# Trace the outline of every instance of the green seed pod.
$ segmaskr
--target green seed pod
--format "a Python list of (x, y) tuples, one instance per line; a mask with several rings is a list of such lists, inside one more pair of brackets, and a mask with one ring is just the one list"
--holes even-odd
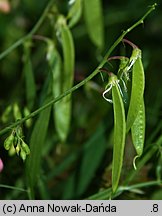
[(131, 128), (132, 139), (137, 155), (134, 159), (134, 167), (136, 168), (135, 164), (135, 160), (142, 155), (143, 151), (144, 144), (145, 132), (145, 111), (144, 100), (141, 101), (141, 102), (137, 116)]
[[(61, 15), (58, 19), (58, 30), (60, 33), (62, 45), (63, 55), (63, 69), (62, 67), (61, 60), (59, 55), (56, 49), (53, 49), (52, 55), (51, 56), (51, 60), (53, 57), (53, 64), (51, 61), (50, 64), (52, 63), (53, 73), (53, 93), (54, 97), (56, 97), (67, 90), (71, 88), (72, 88), (74, 79), (74, 70), (75, 56), (75, 52), (74, 43), (71, 31), (67, 25), (66, 23), (66, 19), (62, 16)], [(72, 105), (71, 94), (69, 94), (57, 103), (55, 104), (54, 109), (54, 118), (56, 129), (57, 132), (60, 139), (63, 144), (66, 140), (70, 129), (71, 115)], [(51, 48), (52, 50), (52, 45)]]
[(132, 78), (132, 85), (131, 96), (130, 101), (129, 108), (127, 116), (127, 124), (126, 131), (128, 132), (132, 126), (137, 116), (141, 102), (142, 98), (143, 98), (145, 82), (143, 65), (142, 64), (141, 56), (141, 52), (140, 50), (136, 48), (137, 54), (138, 54), (137, 58), (135, 55), (135, 60), (133, 60), (132, 59), (131, 64), (133, 64)]
[(112, 173), (112, 188), (113, 192), (115, 192), (118, 186), (120, 176), (123, 162), (124, 149), (125, 143), (126, 128), (125, 115), (124, 105), (123, 102), (120, 92), (119, 84), (117, 82), (116, 85), (113, 85), (112, 90), (113, 105), (114, 113), (114, 141), (113, 154)]
[(115, 192), (118, 186), (121, 171), (123, 162), (123, 158), (125, 142), (126, 128), (125, 113), (124, 106), (121, 94), (122, 94), (119, 84), (119, 80), (118, 80), (117, 76), (111, 73), (108, 85), (108, 89), (103, 93), (103, 97), (109, 102), (111, 102), (112, 101), (104, 96), (106, 92), (108, 92), (112, 87), (112, 99), (114, 114), (114, 140), (113, 153), (112, 172), (112, 188), (113, 192)]
[(11, 133), (12, 134), (8, 137), (6, 139), (4, 143), (4, 148), (7, 150), (9, 150), (11, 147), (13, 143), (14, 139), (14, 135)]

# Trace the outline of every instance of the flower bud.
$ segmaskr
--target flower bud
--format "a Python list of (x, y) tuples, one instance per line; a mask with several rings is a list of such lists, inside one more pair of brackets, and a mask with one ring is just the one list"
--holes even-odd
[(12, 134), (8, 137), (6, 139), (4, 143), (4, 148), (7, 150), (9, 150), (11, 147), (13, 143), (14, 139), (14, 135), (11, 133)]
[(29, 155), (30, 154), (30, 150), (27, 144), (23, 141), (22, 140), (22, 144), (21, 147), (22, 145), (22, 150), (27, 154), (25, 155)]
[(0, 157), (0, 174), (2, 171), (4, 166), (3, 163), (2, 159)]
[(18, 155), (21, 149), (21, 146), (19, 141), (15, 149), (15, 150)]
[(24, 162), (26, 159), (26, 153), (22, 150), (24, 149), (21, 149), (20, 154), (20, 156)]

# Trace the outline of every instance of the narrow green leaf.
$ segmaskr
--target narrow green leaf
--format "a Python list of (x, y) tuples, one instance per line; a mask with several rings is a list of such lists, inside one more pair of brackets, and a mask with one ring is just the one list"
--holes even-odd
[(131, 128), (131, 131), (133, 143), (136, 150), (137, 155), (136, 158), (141, 156), (143, 152), (144, 141), (145, 135), (145, 113), (144, 100), (142, 99), (137, 116)]
[(111, 188), (107, 188), (109, 189), (105, 189), (98, 192), (94, 194), (87, 198), (85, 199), (88, 200), (107, 200), (111, 198), (112, 191)]
[(113, 192), (115, 192), (118, 186), (120, 176), (122, 167), (124, 150), (125, 142), (126, 128), (125, 117), (125, 113), (123, 101), (119, 90), (118, 84), (114, 85), (113, 84), (112, 91), (113, 104), (114, 114), (114, 141), (113, 154), (112, 173), (112, 188)]
[[(130, 101), (129, 108), (127, 116), (127, 124), (126, 131), (128, 132), (132, 126), (137, 116), (141, 102), (143, 97), (144, 91), (145, 82), (144, 77), (144, 71), (141, 58), (141, 52), (133, 65), (132, 78), (132, 85), (131, 96)], [(140, 51), (139, 48), (138, 50)]]
[(24, 57), (23, 55), (24, 66), (23, 70), (25, 75), (26, 93), (26, 95), (27, 105), (29, 109), (32, 109), (36, 95), (36, 87), (34, 77), (32, 65), (30, 57), (30, 49), (31, 45), (30, 41), (27, 41), (24, 45)]
[(84, 0), (83, 4), (84, 16), (87, 27), (87, 29), (89, 36), (91, 40), (94, 44), (96, 46), (100, 49), (102, 49), (104, 45), (104, 31), (103, 16), (102, 5), (101, 0)]
[(68, 16), (67, 18), (69, 19), (69, 23), (68, 24), (69, 28), (72, 28), (79, 20), (81, 16), (82, 12), (82, 0), (75, 0), (75, 1), (72, 5), (69, 11)]
[[(75, 192), (78, 197), (84, 193), (91, 181), (94, 176), (96, 171), (99, 166), (106, 148), (107, 143), (105, 138), (104, 136), (104, 132), (105, 130), (103, 124), (102, 124), (97, 127), (97, 130), (92, 137), (88, 140), (86, 144), (87, 148), (85, 148), (83, 152), (82, 159), (80, 162), (79, 178), (78, 182), (77, 189)], [(85, 170), (87, 174), (88, 172), (88, 175), (85, 175)], [(95, 157), (95, 160), (91, 159)]]
[[(35, 124), (31, 135), (30, 144), (30, 149), (31, 153), (27, 161), (27, 173), (29, 184), (30, 190), (33, 191), (35, 185), (38, 179), (40, 172), (40, 166), (42, 151), (44, 143), (45, 145), (45, 140), (47, 133), (48, 126), (49, 122), (50, 116), (51, 107), (48, 108), (41, 112)], [(49, 100), (49, 99), (45, 101), (46, 104)]]
[[(90, 139), (84, 144), (82, 150), (78, 152), (79, 164), (78, 169), (73, 172), (66, 182), (65, 187), (63, 198), (64, 199), (71, 199), (79, 197), (83, 194), (91, 182), (95, 175), (95, 173), (100, 164), (101, 161), (105, 151), (107, 144), (106, 140), (104, 136), (105, 129), (103, 124), (100, 124), (97, 128), (97, 129)], [(95, 157), (95, 161), (91, 159)], [(76, 180), (79, 175), (79, 177), (76, 183)], [(89, 175), (85, 175), (86, 172)]]

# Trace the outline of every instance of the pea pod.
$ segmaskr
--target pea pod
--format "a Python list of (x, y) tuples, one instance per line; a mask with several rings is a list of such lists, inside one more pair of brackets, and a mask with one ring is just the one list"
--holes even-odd
[(132, 79), (132, 86), (130, 102), (127, 117), (127, 122), (126, 131), (128, 132), (132, 126), (137, 116), (141, 102), (141, 101), (143, 97), (145, 81), (144, 80), (144, 71), (141, 58), (141, 52), (140, 50), (136, 48), (135, 50), (138, 51), (138, 56), (135, 56), (135, 60), (132, 60), (133, 63), (130, 64), (133, 64)]
[[(62, 92), (63, 78), (62, 75), (63, 75), (62, 70), (62, 63), (61, 58), (57, 50), (53, 41), (49, 39), (48, 44), (47, 59), (51, 68), (52, 74), (52, 93), (54, 98), (55, 98), (61, 94)], [(61, 119), (64, 119), (63, 103), (60, 100), (59, 102), (53, 105), (53, 114), (56, 131), (61, 140), (64, 135), (63, 130), (64, 132), (63, 126), (64, 128), (64, 121)]]
[(63, 92), (72, 87), (74, 78), (74, 59), (75, 54), (73, 38), (71, 32), (66, 23), (63, 23), (60, 30), (61, 32), (62, 45), (63, 53), (64, 66), (63, 83)]
[(112, 87), (112, 97), (113, 101), (114, 117), (114, 141), (113, 154), (112, 173), (112, 188), (113, 192), (115, 192), (117, 188), (119, 181), (120, 176), (122, 167), (124, 150), (125, 142), (126, 128), (125, 117), (125, 113), (123, 101), (121, 96), (118, 84), (117, 76), (116, 78), (115, 74), (114, 77), (116, 80)]
[[(75, 53), (73, 40), (71, 32), (66, 23), (63, 17), (60, 17), (59, 25), (59, 29), (61, 34), (62, 47), (63, 51), (63, 70), (61, 70), (61, 61), (59, 55), (55, 51), (55, 70), (53, 74), (53, 78), (54, 84), (56, 87), (54, 87), (54, 95), (55, 97), (69, 89), (73, 86), (74, 74), (74, 57)], [(72, 103), (71, 99), (71, 95), (69, 95), (65, 97), (55, 105), (55, 121), (56, 129), (61, 141), (65, 143), (69, 130), (71, 118), (71, 107)], [(56, 90), (57, 86), (58, 86), (59, 90), (60, 91)], [(57, 80), (59, 80), (59, 82), (57, 85)]]
[(132, 139), (137, 155), (134, 159), (134, 163), (135, 161), (135, 159), (141, 156), (143, 152), (144, 141), (145, 135), (145, 111), (144, 100), (142, 99), (137, 116), (131, 128)]

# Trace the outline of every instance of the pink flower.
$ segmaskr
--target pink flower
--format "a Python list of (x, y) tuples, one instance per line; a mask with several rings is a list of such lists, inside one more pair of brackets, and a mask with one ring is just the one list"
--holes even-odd
[(4, 166), (3, 163), (2, 159), (0, 157), (0, 174), (2, 171)]

